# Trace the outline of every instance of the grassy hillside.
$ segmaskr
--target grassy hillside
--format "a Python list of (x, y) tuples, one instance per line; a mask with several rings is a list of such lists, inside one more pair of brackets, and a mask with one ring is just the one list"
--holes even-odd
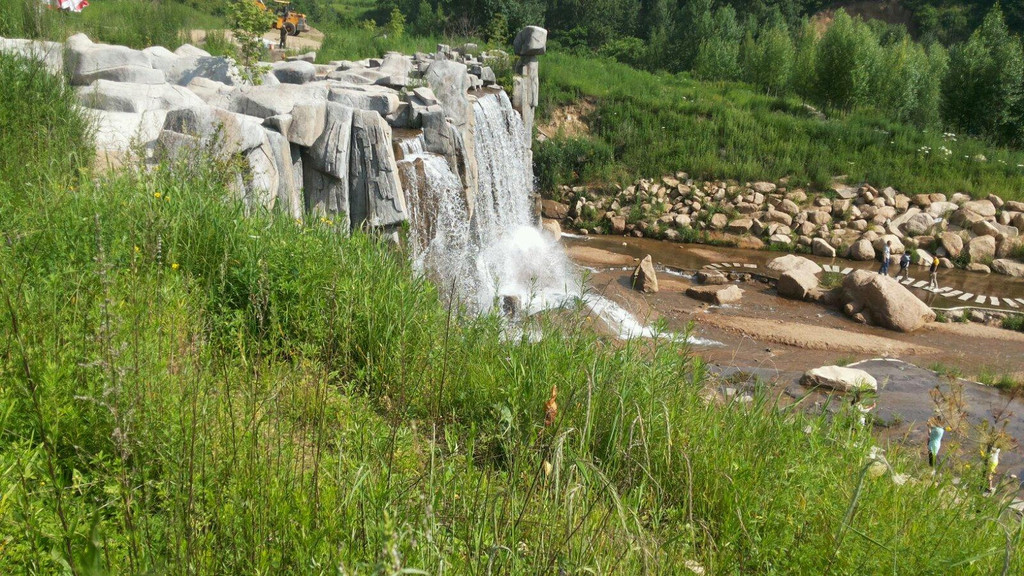
[(194, 1), (166, 0), (158, 2), (142, 0), (93, 0), (83, 12), (76, 14), (47, 9), (36, 0), (5, 0), (0, 6), (0, 36), (20, 38), (40, 38), (62, 41), (74, 33), (83, 32), (96, 41), (142, 48), (159, 44), (172, 50), (188, 40), (187, 31), (193, 29), (225, 29), (226, 21), (219, 13), (218, 4)]
[[(244, 219), (211, 161), (97, 178), (66, 161), (66, 150), (89, 148), (71, 93), (33, 66), (0, 57), (0, 148), (13, 156), (0, 171), (0, 543), (0, 574), (140, 574), (535, 573), (680, 574), (696, 561), (715, 574), (930, 573), (987, 574), (1024, 571), (1020, 522), (1001, 518), (1003, 499), (978, 497), (981, 478), (966, 470), (961, 490), (950, 485), (951, 469), (928, 481), (903, 485), (867, 473), (870, 436), (845, 410), (833, 419), (777, 409), (768, 394), (722, 406), (704, 399), (711, 378), (684, 346), (658, 340), (615, 344), (595, 337), (584, 319), (568, 314), (536, 340), (505, 339), (497, 319), (449, 317), (431, 286), (411, 273), (405, 257), (360, 234), (350, 238), (320, 222), (299, 223), (270, 213)], [(916, 453), (904, 458), (894, 446), (888, 456), (896, 469), (926, 477)], [(552, 387), (558, 386), (557, 410), (544, 409)]]
[(569, 55), (556, 50), (543, 57), (541, 65), (541, 117), (550, 117), (557, 108), (586, 100), (594, 105), (584, 119), (591, 129), (591, 137), (557, 137), (540, 145), (534, 154), (542, 187), (591, 181), (628, 181), (638, 177), (651, 177), (683, 170), (695, 177), (749, 180), (791, 178), (795, 184), (827, 187), (835, 176), (845, 175), (849, 183), (867, 181), (877, 186), (892, 186), (909, 193), (966, 192), (980, 197), (994, 192), (1008, 199), (1024, 199), (1024, 151), (991, 146), (980, 140), (944, 134), (886, 120), (871, 112), (854, 112), (821, 121), (798, 100), (765, 96), (740, 83), (715, 83), (696, 81), (683, 74), (654, 74), (602, 59)]

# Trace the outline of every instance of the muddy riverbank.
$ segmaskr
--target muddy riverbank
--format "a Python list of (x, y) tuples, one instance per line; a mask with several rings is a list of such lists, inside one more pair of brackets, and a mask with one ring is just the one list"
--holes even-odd
[[(662, 321), (670, 331), (685, 332), (716, 344), (693, 346), (693, 350), (723, 376), (739, 373), (754, 375), (778, 389), (779, 396), (791, 402), (810, 393), (796, 383), (804, 370), (830, 364), (858, 365), (881, 383), (874, 418), (881, 437), (924, 453), (924, 424), (934, 409), (929, 393), (937, 385), (948, 386), (947, 374), (961, 374), (967, 381), (1005, 377), (1024, 383), (1024, 334), (986, 325), (966, 323), (932, 323), (914, 333), (900, 333), (853, 322), (834, 309), (811, 303), (779, 298), (766, 276), (765, 264), (780, 253), (615, 237), (563, 237), (571, 258), (588, 272), (590, 288), (613, 300), (646, 322)], [(1011, 304), (1024, 297), (1024, 280), (947, 269), (940, 277), (940, 287), (974, 295), (970, 302), (913, 288), (918, 279), (928, 279), (925, 270), (914, 267), (908, 287), (933, 307), (959, 308), (970, 305), (1008, 312), (1020, 310)], [(1024, 404), (995, 388), (970, 382), (964, 389), (971, 422), (1007, 420), (1007, 431), (1019, 444), (1004, 454), (1002, 472), (1020, 477), (1024, 471), (1024, 454), (1019, 445), (1024, 438)], [(752, 275), (750, 280), (736, 283), (745, 293), (737, 304), (712, 306), (685, 296), (686, 289), (694, 284), (691, 272), (710, 265)], [(639, 258), (651, 253), (658, 275), (660, 291), (645, 295), (630, 288), (630, 275)], [(867, 268), (873, 263), (856, 263), (839, 259), (812, 258), (832, 270)], [(968, 436), (956, 442), (968, 459), (977, 450), (976, 439)], [(824, 395), (815, 393), (806, 401), (828, 404)], [(730, 386), (744, 386), (743, 379), (732, 378)], [(975, 302), (977, 296), (987, 296), (984, 306)], [(994, 306), (990, 296), (1000, 298)]]

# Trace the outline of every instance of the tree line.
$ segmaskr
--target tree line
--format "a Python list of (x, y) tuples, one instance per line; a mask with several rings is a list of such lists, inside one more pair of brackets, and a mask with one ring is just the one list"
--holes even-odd
[[(482, 36), (494, 42), (506, 42), (515, 31), (528, 24), (543, 24), (549, 28), (552, 42), (563, 49), (598, 53), (641, 69), (688, 73), (707, 81), (745, 81), (771, 95), (796, 97), (832, 113), (860, 108), (872, 108), (891, 118), (920, 126), (987, 137), (998, 144), (1024, 146), (1024, 47), (1011, 24), (1024, 25), (1024, 0), (1008, 0), (1009, 13), (1001, 3), (987, 4), (987, 11), (969, 35), (946, 46), (936, 34), (927, 31), (916, 38), (906, 26), (852, 17), (840, 8), (830, 21), (805, 17), (822, 8), (822, 0), (689, 0), (681, 3), (676, 0), (377, 0), (378, 11), (383, 17), (400, 11), (417, 34), (442, 33)], [(953, 10), (950, 6), (919, 1), (915, 9)]]

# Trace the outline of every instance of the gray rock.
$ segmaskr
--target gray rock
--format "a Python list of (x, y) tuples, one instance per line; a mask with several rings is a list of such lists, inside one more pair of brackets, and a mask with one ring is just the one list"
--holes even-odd
[(159, 84), (166, 80), (162, 72), (153, 68), (149, 57), (141, 51), (119, 46), (93, 43), (83, 33), (73, 36), (65, 43), (64, 68), (74, 86), (88, 85), (97, 80), (104, 79), (120, 82), (130, 82), (144, 84)]
[(749, 232), (754, 222), (749, 218), (739, 218), (728, 223), (725, 229), (729, 232), (737, 234), (745, 234)]
[(979, 236), (970, 240), (967, 246), (967, 252), (970, 262), (975, 263), (979, 263), (990, 262), (994, 259), (996, 251), (996, 240), (991, 236)]
[(361, 110), (352, 113), (352, 138), (349, 180), (351, 185), (350, 194), (351, 221), (353, 226), (367, 225), (373, 228), (392, 226), (408, 219), (404, 196), (392, 147), (392, 130), (377, 112)]
[(904, 233), (911, 236), (915, 236), (927, 234), (931, 230), (934, 225), (934, 221), (933, 217), (925, 213), (918, 213), (907, 220), (901, 227)]
[(987, 265), (973, 262), (968, 264), (965, 268), (967, 271), (985, 274), (991, 274), (991, 268)]
[(398, 94), (394, 91), (381, 86), (357, 86), (334, 83), (329, 83), (328, 101), (341, 104), (350, 108), (362, 110), (373, 110), (383, 117), (387, 117), (397, 111), (400, 101)]
[(8, 39), (0, 38), (0, 53), (15, 54), (27, 59), (35, 60), (43, 63), (52, 74), (59, 75), (63, 73), (64, 65), (64, 46), (56, 42), (22, 39)]
[(845, 311), (851, 315), (862, 314), (869, 322), (886, 328), (903, 332), (910, 332), (935, 319), (935, 313), (895, 279), (866, 270), (857, 270), (844, 277), (841, 296)]
[(1015, 260), (1003, 258), (1005, 259), (997, 259), (992, 262), (992, 270), (998, 273), (1013, 277), (1021, 278), (1024, 277), (1024, 263)]
[(472, 108), (467, 97), (469, 86), (467, 67), (463, 64), (451, 61), (434, 61), (428, 69), (425, 78), (447, 117), (451, 118), (456, 127), (462, 128), (469, 125), (473, 116)]
[(843, 392), (853, 392), (866, 390), (877, 391), (877, 380), (865, 371), (854, 368), (835, 366), (826, 366), (807, 371), (801, 379), (801, 384), (808, 387), (821, 387)]
[(295, 105), (291, 111), (292, 121), (285, 135), (291, 143), (307, 147), (313, 146), (325, 129), (328, 103), (323, 102), (306, 103), (302, 102)]
[(634, 289), (646, 293), (656, 293), (659, 291), (658, 282), (651, 255), (646, 255), (640, 262), (632, 274), (631, 285)]
[(319, 84), (307, 84), (299, 86), (291, 84), (244, 86), (232, 92), (229, 110), (238, 113), (263, 118), (291, 113), (293, 108), (299, 103), (310, 104), (327, 101), (328, 97), (327, 87)]
[(271, 131), (268, 134), (268, 141), (274, 154), (274, 159), (279, 178), (276, 203), (276, 208), (295, 219), (301, 219), (303, 214), (303, 202), (301, 190), (301, 176), (297, 179), (293, 171), (295, 164), (293, 160), (291, 146), (283, 134)]
[[(352, 157), (353, 127), (353, 119), (354, 111), (350, 108), (334, 103), (326, 103), (324, 111), (324, 129), (309, 148), (307, 157), (302, 160), (307, 174), (312, 170), (318, 171), (347, 183), (350, 175), (350, 161)], [(329, 214), (348, 210), (349, 193), (347, 188), (335, 198), (330, 198), (318, 193), (314, 193), (315, 199), (312, 203), (307, 198), (307, 205), (323, 205)], [(332, 186), (330, 192), (339, 192), (332, 182), (326, 182)], [(312, 183), (306, 181), (307, 193)]]
[(116, 112), (132, 112), (139, 113), (151, 110), (165, 110), (204, 105), (203, 100), (184, 87), (165, 84), (152, 85), (114, 82), (107, 80), (98, 80), (91, 85), (77, 89), (79, 98), (84, 106), (95, 109)]
[(821, 238), (813, 238), (811, 245), (812, 253), (817, 256), (829, 258), (834, 258), (836, 255), (836, 250), (825, 240)]
[(963, 204), (962, 209), (970, 211), (983, 217), (994, 217), (996, 214), (996, 208), (991, 201), (986, 199), (987, 200), (978, 200), (966, 202)]
[(410, 75), (414, 68), (413, 63), (411, 58), (405, 55), (393, 52), (389, 52), (385, 57), (378, 71), (386, 76), (376, 83), (397, 88), (409, 86), (410, 80)]
[(947, 254), (952, 258), (958, 258), (962, 252), (964, 247), (963, 239), (957, 234), (950, 232), (943, 232), (939, 238), (940, 241)]
[(802, 271), (814, 275), (821, 273), (822, 269), (819, 265), (807, 258), (791, 254), (772, 259), (766, 266), (769, 270), (783, 274), (790, 271)]
[(535, 26), (528, 26), (517, 34), (513, 42), (513, 49), (515, 54), (521, 56), (536, 56), (544, 54), (546, 50), (547, 30), (543, 28)]
[(191, 44), (183, 44), (177, 48), (174, 52), (175, 55), (185, 57), (190, 57), (194, 58), (199, 57), (211, 57), (210, 53)]
[(851, 245), (849, 254), (849, 258), (853, 260), (864, 261), (874, 260), (875, 256), (875, 251), (870, 240), (862, 238)]
[(695, 279), (699, 284), (708, 285), (723, 285), (728, 283), (729, 281), (725, 274), (716, 270), (707, 270), (703, 269), (695, 272)]
[(686, 290), (686, 295), (693, 299), (717, 305), (732, 303), (741, 300), (744, 291), (735, 285), (724, 286), (712, 285), (707, 286), (692, 286)]
[(812, 273), (806, 270), (796, 269), (788, 270), (781, 275), (777, 283), (777, 291), (779, 295), (788, 298), (803, 300), (812, 291), (818, 287), (819, 282), (817, 277)]
[(296, 61), (277, 62), (273, 65), (272, 72), (277, 79), (283, 84), (304, 84), (315, 80), (317, 76), (316, 66), (309, 62), (298, 60)]

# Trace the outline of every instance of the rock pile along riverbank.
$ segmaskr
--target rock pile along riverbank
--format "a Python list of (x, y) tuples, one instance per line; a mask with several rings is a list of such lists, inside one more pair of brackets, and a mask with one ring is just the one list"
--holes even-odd
[(837, 185), (822, 194), (787, 188), (786, 182), (759, 182), (695, 181), (682, 172), (656, 180), (642, 179), (624, 189), (606, 193), (581, 187), (562, 187), (558, 193), (565, 201), (544, 200), (543, 215), (582, 232), (657, 238), (673, 241), (722, 241), (750, 248), (771, 247), (808, 252), (823, 257), (843, 257), (855, 260), (878, 260), (885, 244), (889, 241), (895, 258), (908, 251), (916, 264), (927, 265), (937, 255), (943, 267), (1024, 277), (1024, 202), (1006, 201), (995, 195), (979, 200), (964, 194), (904, 194), (890, 187), (879, 190), (869, 185), (856, 186)]

